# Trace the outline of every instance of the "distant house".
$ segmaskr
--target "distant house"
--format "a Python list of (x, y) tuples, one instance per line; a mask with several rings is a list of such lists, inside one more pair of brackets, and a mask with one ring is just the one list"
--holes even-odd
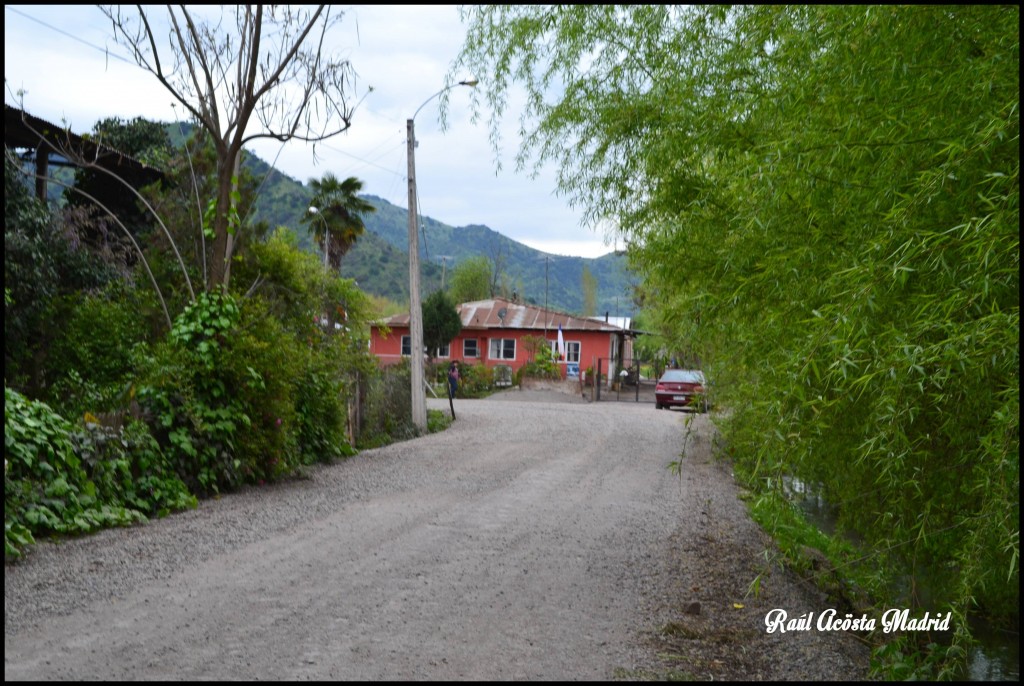
[[(507, 367), (513, 373), (529, 361), (529, 354), (523, 341), (525, 336), (542, 336), (556, 350), (560, 326), (564, 344), (563, 377), (573, 377), (589, 367), (596, 369), (599, 359), (602, 373), (614, 378), (615, 370), (622, 367), (622, 354), (633, 335), (632, 331), (599, 319), (577, 317), (531, 305), (499, 298), (464, 303), (457, 306), (463, 327), (461, 333), (436, 355), (439, 360), (454, 360), (468, 364), (484, 364), (491, 367)], [(371, 325), (370, 350), (383, 365), (395, 364), (411, 354), (409, 314), (402, 313)]]

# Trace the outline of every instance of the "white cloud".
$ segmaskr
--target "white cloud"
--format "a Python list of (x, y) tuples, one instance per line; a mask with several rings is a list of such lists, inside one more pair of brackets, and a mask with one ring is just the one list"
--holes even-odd
[(532, 248), (555, 255), (562, 255), (595, 258), (603, 256), (613, 251), (613, 249), (600, 240), (585, 241), (579, 240), (573, 240), (569, 241), (553, 239), (528, 239), (521, 242)]

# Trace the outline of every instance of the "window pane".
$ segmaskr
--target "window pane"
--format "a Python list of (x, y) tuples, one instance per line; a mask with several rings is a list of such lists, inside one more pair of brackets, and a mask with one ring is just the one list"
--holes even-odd
[(406, 356), (411, 356), (411, 336), (402, 336), (401, 343), (401, 355)]
[(489, 357), (492, 359), (503, 359), (510, 360), (515, 359), (515, 339), (491, 339), (489, 346)]

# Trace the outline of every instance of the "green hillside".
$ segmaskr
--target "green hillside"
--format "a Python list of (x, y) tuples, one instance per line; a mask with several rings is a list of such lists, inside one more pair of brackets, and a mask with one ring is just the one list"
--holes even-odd
[[(633, 316), (636, 310), (631, 298), (635, 278), (628, 271), (624, 255), (612, 253), (598, 258), (585, 258), (551, 255), (519, 243), (486, 226), (475, 224), (456, 228), (430, 217), (422, 217), (420, 242), (421, 284), (424, 296), (440, 288), (445, 274), (466, 258), (481, 255), (500, 263), (505, 285), (524, 301), (570, 313), (583, 314), (582, 270), (586, 265), (598, 283), (595, 315)], [(408, 211), (374, 195), (363, 195), (378, 210), (364, 218), (368, 229), (342, 261), (341, 274), (356, 281), (364, 291), (402, 303), (408, 302)], [(266, 221), (271, 227), (284, 226), (294, 230), (303, 249), (319, 253), (319, 247), (314, 245), (301, 220), (308, 210), (312, 193), (306, 185), (282, 173), (257, 156), (247, 152), (242, 164), (259, 185), (257, 200), (246, 219), (253, 222)], [(181, 146), (191, 130), (191, 124), (165, 124), (173, 145)], [(60, 202), (62, 188), (53, 183), (49, 191), (55, 201)], [(73, 171), (59, 168), (55, 173), (72, 181)]]
[[(634, 308), (631, 298), (633, 278), (627, 270), (625, 256), (613, 253), (597, 258), (568, 257), (548, 254), (526, 246), (482, 225), (454, 227), (424, 216), (420, 245), (422, 262), (451, 267), (466, 258), (481, 255), (501, 262), (510, 287), (515, 288), (521, 299), (540, 305), (548, 304), (551, 308), (576, 313), (581, 311), (583, 304), (582, 281), (583, 266), (588, 266), (598, 283), (597, 314), (632, 316)], [(366, 199), (378, 207), (378, 211), (366, 219), (367, 228), (401, 250), (408, 242), (408, 215), (406, 209), (397, 207), (375, 196), (367, 195)]]
[[(634, 277), (627, 271), (625, 255), (612, 253), (599, 258), (585, 258), (551, 255), (526, 246), (482, 225), (454, 227), (424, 216), (420, 241), (422, 291), (425, 295), (440, 288), (444, 274), (467, 257), (482, 255), (501, 262), (508, 286), (515, 289), (522, 300), (570, 313), (580, 313), (583, 305), (582, 272), (585, 264), (596, 279), (598, 289), (596, 314), (631, 316), (635, 314), (631, 296)], [(355, 279), (363, 290), (402, 303), (408, 302), (408, 211), (374, 195), (364, 195), (378, 209), (364, 218), (368, 230), (342, 260), (342, 276)], [(243, 164), (262, 185), (250, 221), (265, 221), (272, 226), (287, 226), (296, 232), (303, 247), (317, 252), (300, 220), (307, 211), (312, 193), (304, 184), (279, 172), (255, 155), (247, 154)]]

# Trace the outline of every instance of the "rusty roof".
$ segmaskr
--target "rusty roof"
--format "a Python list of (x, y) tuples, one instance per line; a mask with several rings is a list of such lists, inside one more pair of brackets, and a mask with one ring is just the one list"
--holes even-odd
[[(461, 303), (457, 307), (464, 329), (498, 329), (557, 330), (560, 325), (563, 331), (601, 331), (622, 333), (626, 330), (618, 326), (593, 319), (574, 316), (536, 306), (500, 298)], [(378, 323), (391, 327), (409, 327), (409, 313), (401, 313), (385, 319)]]

